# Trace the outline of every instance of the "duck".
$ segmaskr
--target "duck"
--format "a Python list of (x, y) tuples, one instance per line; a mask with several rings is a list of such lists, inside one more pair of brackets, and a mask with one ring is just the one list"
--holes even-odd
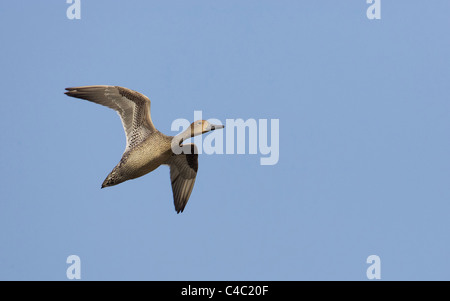
[(170, 177), (172, 189), (174, 206), (177, 213), (183, 212), (192, 192), (198, 169), (198, 147), (193, 143), (183, 143), (186, 139), (225, 127), (224, 126), (212, 124), (205, 120), (198, 120), (194, 122), (183, 132), (175, 136), (168, 136), (157, 130), (152, 121), (150, 108), (151, 103), (148, 97), (138, 92), (121, 86), (101, 85), (67, 87), (65, 94), (71, 97), (87, 100), (110, 108), (116, 111), (120, 117), (126, 137), (126, 147), (119, 162), (106, 177), (101, 186), (103, 188), (114, 186), (129, 180), (144, 176), (162, 165), (168, 165), (170, 170)]

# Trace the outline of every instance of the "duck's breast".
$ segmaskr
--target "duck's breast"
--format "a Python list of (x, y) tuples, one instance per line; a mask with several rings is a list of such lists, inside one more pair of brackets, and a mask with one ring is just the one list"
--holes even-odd
[(148, 173), (154, 170), (169, 159), (172, 153), (170, 145), (170, 141), (165, 141), (168, 139), (160, 139), (163, 137), (155, 136), (144, 141), (138, 146), (129, 151), (128, 154), (123, 154), (126, 159), (125, 165), (124, 167), (132, 173), (129, 177), (134, 178), (139, 177)]

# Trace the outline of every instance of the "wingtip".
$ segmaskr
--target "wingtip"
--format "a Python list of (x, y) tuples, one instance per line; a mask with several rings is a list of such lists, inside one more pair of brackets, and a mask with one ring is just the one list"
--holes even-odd
[(64, 89), (67, 91), (63, 93), (67, 95), (69, 96), (72, 96), (73, 92), (77, 89), (75, 88), (69, 87)]

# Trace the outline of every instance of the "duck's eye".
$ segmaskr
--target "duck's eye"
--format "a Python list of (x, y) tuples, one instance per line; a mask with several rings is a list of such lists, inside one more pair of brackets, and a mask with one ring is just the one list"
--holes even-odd
[(196, 123), (199, 125), (201, 125), (201, 122)]

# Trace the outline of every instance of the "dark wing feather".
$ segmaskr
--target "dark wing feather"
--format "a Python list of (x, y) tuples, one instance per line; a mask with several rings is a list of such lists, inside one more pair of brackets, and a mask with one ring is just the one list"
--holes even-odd
[(196, 177), (198, 168), (198, 152), (196, 146), (193, 144), (186, 144), (191, 146), (191, 154), (181, 154), (172, 156), (167, 163), (170, 167), (170, 175), (172, 187), (175, 209), (178, 213), (183, 212), (186, 205), (192, 192)]

